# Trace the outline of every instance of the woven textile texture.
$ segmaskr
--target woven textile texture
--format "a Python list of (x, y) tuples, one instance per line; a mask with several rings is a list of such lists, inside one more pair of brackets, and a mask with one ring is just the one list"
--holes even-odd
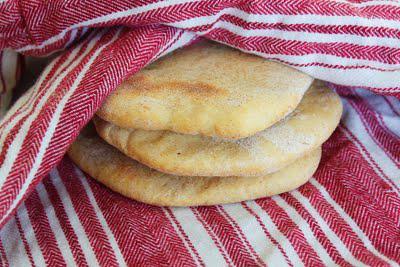
[[(0, 257), (2, 265), (121, 265), (150, 266), (174, 265), (239, 266), (270, 265), (348, 265), (397, 266), (400, 262), (400, 7), (399, 1), (292, 0), (254, 1), (190, 1), (60, 0), (51, 1), (27, 0), (0, 0), (0, 54), (11, 49), (25, 55), (43, 56), (58, 52), (30, 89), (16, 101), (0, 123)], [(325, 81), (342, 96), (344, 113), (340, 126), (324, 146), (321, 164), (311, 181), (297, 190), (279, 196), (231, 205), (191, 208), (159, 208), (137, 203), (111, 192), (78, 170), (64, 154), (83, 126), (88, 122), (107, 95), (125, 78), (161, 56), (196, 40), (201, 36), (232, 46), (247, 52), (284, 63)], [(2, 60), (0, 78), (10, 72)]]

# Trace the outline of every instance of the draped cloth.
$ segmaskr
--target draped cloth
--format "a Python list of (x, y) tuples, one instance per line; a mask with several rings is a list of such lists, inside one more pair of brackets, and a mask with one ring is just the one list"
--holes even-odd
[[(20, 72), (19, 54), (29, 56), (57, 55), (46, 67), (29, 90), (15, 101), (0, 122), (0, 260), (5, 265), (24, 264), (101, 265), (144, 265), (149, 266), (170, 265), (243, 266), (266, 265), (397, 265), (400, 261), (400, 24), (400, 3), (396, 1), (298, 0), (247, 1), (207, 0), (202, 1), (172, 0), (163, 1), (151, 0), (132, 1), (78, 0), (0, 0), (0, 97), (12, 91)], [(341, 95), (344, 107), (343, 117), (338, 128), (324, 145), (321, 164), (310, 182), (298, 189), (275, 197), (229, 205), (188, 208), (159, 208), (135, 202), (110, 191), (80, 171), (64, 153), (107, 96), (126, 78), (158, 58), (201, 37), (213, 40), (262, 57), (283, 63), (324, 81)], [(8, 101), (0, 102), (3, 110)]]

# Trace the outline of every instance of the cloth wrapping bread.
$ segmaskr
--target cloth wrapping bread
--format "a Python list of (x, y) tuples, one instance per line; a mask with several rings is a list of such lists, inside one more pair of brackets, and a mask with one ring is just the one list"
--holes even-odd
[[(399, 96), (398, 43), (396, 32), (399, 18), (398, 5), (395, 1), (300, 1), (296, 2), (234, 1), (211, 2), (207, 1), (61, 1), (21, 1), (7, 0), (0, 3), (1, 24), (0, 50), (11, 47), (26, 55), (46, 55), (55, 51), (63, 50), (42, 73), (33, 87), (12, 108), (1, 123), (1, 164), (0, 259), (2, 264), (22, 266), (35, 265), (143, 265), (218, 265), (349, 265), (396, 266), (400, 261), (398, 250), (399, 167), (398, 140), (399, 101), (393, 95)], [(247, 52), (283, 62), (317, 78), (350, 87), (331, 85), (341, 96), (344, 106), (344, 116), (339, 127), (324, 145), (321, 164), (310, 182), (295, 191), (276, 197), (230, 205), (203, 208), (165, 209), (137, 203), (113, 193), (80, 172), (63, 154), (106, 97), (122, 80), (157, 58), (195, 39), (197, 33)]]

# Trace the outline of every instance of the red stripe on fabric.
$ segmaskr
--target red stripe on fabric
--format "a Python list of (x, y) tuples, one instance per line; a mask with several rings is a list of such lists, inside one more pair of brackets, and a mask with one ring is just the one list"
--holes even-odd
[[(219, 17), (217, 21), (222, 21), (227, 22), (247, 30), (278, 30), (292, 32), (319, 33), (317, 34), (333, 34), (331, 35), (341, 34), (359, 36), (372, 37), (400, 38), (400, 30), (392, 28), (355, 25), (323, 25), (313, 24), (311, 19), (309, 23), (293, 23), (291, 24), (283, 22), (272, 23), (260, 21), (258, 22), (249, 22), (237, 16), (229, 14), (225, 14)], [(196, 26), (189, 28), (184, 28), (187, 30), (198, 32), (206, 31), (212, 28), (215, 24), (213, 21), (207, 24)], [(348, 39), (349, 43), (352, 42), (351, 38)]]
[(349, 225), (335, 210), (326, 200), (321, 194), (318, 189), (309, 183), (308, 183), (303, 186), (299, 188), (299, 192), (310, 201), (311, 205), (316, 209), (320, 216), (324, 219), (327, 224), (335, 233), (354, 256), (356, 258), (364, 263), (368, 266), (383, 266), (387, 264), (386, 262), (375, 255), (365, 247), (363, 243), (354, 232)]
[(341, 124), (340, 126), (344, 132), (346, 132), (360, 148), (359, 152), (361, 157), (362, 152), (365, 156), (370, 162), (371, 163), (367, 163), (369, 167), (373, 167), (380, 173), (375, 173), (375, 175), (380, 176), (382, 177), (386, 184), (390, 184), (398, 192), (400, 192), (400, 186), (391, 179), (384, 173), (382, 169), (379, 165), (372, 157), (369, 151), (368, 150), (355, 135), (355, 134), (351, 132), (348, 128)]
[[(102, 185), (94, 181), (90, 178), (87, 178), (97, 203), (103, 214), (115, 238), (128, 265), (135, 266), (158, 266), (161, 262), (173, 266), (196, 266), (196, 264), (172, 225), (161, 208), (144, 204), (131, 200), (111, 191)], [(80, 198), (79, 194), (72, 194), (72, 198)], [(69, 160), (65, 158), (67, 164), (71, 164)]]
[(400, 49), (375, 45), (365, 46), (354, 44), (337, 42), (333, 41), (329, 43), (325, 43), (309, 42), (293, 40), (286, 40), (273, 37), (259, 36), (255, 36), (247, 37), (238, 35), (223, 28), (215, 28), (205, 35), (206, 37), (225, 42), (244, 49), (249, 47), (254, 51), (270, 54), (275, 54), (297, 56), (308, 55), (312, 54), (331, 55), (347, 59), (358, 59), (382, 62), (388, 64), (399, 64), (400, 60)]
[(247, 12), (258, 14), (271, 14), (294, 15), (315, 15), (338, 16), (346, 16), (370, 18), (380, 18), (394, 20), (400, 19), (399, 8), (391, 5), (386, 5), (367, 7), (359, 7), (347, 2), (347, 3), (328, 0), (315, 1), (309, 0), (280, 0), (269, 2), (258, 0), (259, 1), (246, 2), (243, 6), (239, 6), (239, 8)]
[[(354, 90), (350, 90), (340, 86), (331, 85), (341, 96), (346, 98), (347, 100), (356, 111), (365, 127), (366, 131), (370, 134), (371, 137), (384, 152), (392, 159), (394, 164), (400, 167), (399, 161), (400, 159), (400, 151), (395, 150), (395, 144), (400, 145), (400, 141), (398, 137), (388, 128), (379, 111), (374, 110), (374, 108), (368, 103), (366, 99), (360, 95)], [(388, 102), (386, 98), (382, 97), (387, 104)]]
[(353, 90), (363, 88), (361, 89), (369, 90), (373, 92), (378, 94), (382, 94), (386, 96), (393, 97), (391, 96), (395, 97), (400, 98), (400, 87), (388, 88), (377, 88), (369, 87), (361, 86), (363, 87), (353, 86), (344, 86), (328, 82), (327, 81), (328, 87), (329, 85), (332, 89), (339, 90), (340, 90), (344, 92), (347, 90), (347, 91), (352, 92)]
[[(2, 188), (6, 193), (4, 197), (0, 196), (0, 219), (4, 216), (21, 188), (33, 164), (49, 125), (51, 118), (53, 115), (62, 98), (68, 91), (83, 66), (83, 62), (75, 68), (63, 81), (53, 94), (48, 99), (46, 104), (42, 108), (34, 121), (29, 125), (29, 129), (23, 142), (20, 150), (13, 153), (18, 153), (18, 155), (14, 162), (9, 174)], [(85, 63), (88, 59), (101, 44), (100, 40), (93, 49), (92, 49), (84, 60)], [(35, 185), (40, 181), (36, 178), (30, 186)], [(36, 173), (36, 176), (41, 176), (47, 174), (47, 172), (43, 173)], [(0, 164), (4, 163), (5, 158), (0, 158)], [(8, 138), (13, 138), (9, 134)]]
[(286, 261), (289, 265), (293, 266), (286, 253), (283, 249), (281, 245), (274, 239), (266, 227), (266, 226), (262, 221), (260, 217), (244, 202), (241, 203), (241, 204), (243, 208), (247, 210), (252, 216), (254, 216), (257, 221), (261, 227), (262, 227), (263, 231), (269, 240), (276, 246), (277, 246), (280, 252), (284, 257)]
[[(78, 23), (115, 12), (123, 11), (157, 1), (152, 0), (150, 1), (117, 1), (104, 3), (97, 1), (86, 1), (72, 4), (66, 1), (54, 8), (51, 3), (47, 6), (40, 5), (36, 5), (36, 14), (32, 14), (32, 7), (30, 3), (23, 3), (21, 8), (23, 12), (27, 12), (31, 13), (26, 15), (31, 35), (36, 39), (36, 44), (44, 42), (51, 36), (59, 34), (62, 30)], [(222, 1), (216, 2), (212, 0), (200, 1), (191, 2), (165, 7), (153, 9), (120, 19), (111, 18), (107, 22), (90, 24), (91, 27), (103, 27), (117, 25), (137, 26), (161, 24), (196, 17), (200, 15), (211, 15), (233, 4), (228, 1)], [(42, 14), (42, 16), (47, 18), (38, 24), (35, 20), (37, 13)], [(28, 53), (43, 53), (43, 51), (50, 50), (50, 46), (43, 50), (32, 50)], [(52, 49), (63, 48), (60, 42), (56, 45), (51, 43)], [(81, 11), (79, 15), (75, 15), (77, 10)], [(69, 41), (64, 36), (62, 41)], [(17, 46), (20, 48), (26, 44)], [(49, 11), (49, 6), (53, 7)]]
[[(69, 89), (71, 84), (83, 66), (82, 62), (68, 75), (57, 89), (55, 93), (51, 95), (47, 101), (47, 104), (44, 106), (34, 122), (30, 126), (28, 133), (19, 152), (17, 159), (14, 161), (13, 168), (10, 173), (9, 178), (6, 182), (3, 188), (5, 188), (7, 182), (16, 184), (20, 186), (14, 187), (8, 185), (12, 191), (7, 195), (7, 199), (5, 201), (5, 205), (0, 206), (4, 211), (1, 215), (3, 216), (8, 208), (11, 204), (11, 197), (15, 198), (15, 191), (17, 187), (18, 191), (22, 185), (21, 179), (25, 180), (28, 173), (29, 172), (39, 148), (41, 144), (42, 140), (35, 142), (46, 134), (46, 128), (59, 102)], [(41, 177), (49, 171), (60, 159), (64, 151), (63, 151), (58, 153), (56, 158), (51, 158), (51, 160), (42, 162), (43, 164), (35, 174), (35, 178), (29, 186), (27, 192), (29, 193), (39, 181)], [(100, 46), (102, 41), (107, 42), (107, 39), (112, 39), (114, 31), (111, 31), (108, 36), (102, 36), (95, 46), (83, 60), (83, 63), (87, 61), (89, 57), (93, 54), (96, 47)], [(48, 170), (41, 173), (41, 168)], [(63, 143), (64, 150), (67, 144)], [(54, 150), (58, 150), (57, 146)], [(27, 197), (25, 193), (23, 197)]]
[(391, 102), (385, 97), (383, 97), (388, 105), (389, 105), (391, 109), (394, 113), (400, 117), (400, 113), (396, 110)]
[[(55, 165), (70, 144), (79, 133), (80, 128), (89, 120), (105, 98), (117, 85), (123, 78), (136, 71), (148, 63), (165, 46), (173, 39), (177, 31), (169, 28), (155, 28), (149, 27), (135, 30), (127, 30), (119, 36), (119, 41), (106, 49), (105, 52), (94, 61), (91, 67), (75, 92), (70, 98), (65, 107), (60, 117), (58, 129), (54, 134), (43, 159), (43, 164), (39, 169), (38, 173), (46, 173), (48, 169)], [(108, 80), (98, 79), (102, 76), (111, 77), (119, 77), (118, 79)], [(110, 68), (111, 59), (113, 64), (118, 64)], [(136, 37), (143, 42), (141, 46)], [(132, 49), (127, 51), (127, 48)]]
[[(391, 129), (388, 128), (391, 127), (387, 124), (383, 116), (380, 112), (377, 112), (376, 115), (379, 119), (380, 123), (385, 130), (387, 134), (397, 139), (399, 139), (400, 138), (400, 134), (399, 134)], [(400, 157), (396, 157), (397, 160)]]
[(9, 265), (9, 263), (2, 243), (0, 239), (0, 264), (1, 266), (8, 267)]
[[(58, 220), (68, 242), (68, 244), (71, 249), (72, 254), (76, 263), (80, 266), (88, 266), (88, 264), (83, 253), (82, 248), (78, 241), (78, 238), (73, 229), (70, 221), (67, 215), (64, 207), (61, 200), (61, 197), (63, 198), (66, 196), (59, 196), (55, 187), (51, 181), (49, 177), (45, 178), (47, 179), (43, 179), (43, 184), (48, 194), (50, 201), (51, 202)], [(61, 162), (60, 166), (63, 164)]]
[[(65, 107), (60, 119), (58, 129), (55, 133), (46, 151), (42, 164), (35, 177), (39, 177), (44, 174), (59, 161), (65, 150), (77, 135), (80, 128), (86, 123), (109, 92), (116, 87), (117, 83), (122, 79), (122, 75), (129, 75), (131, 71), (136, 71), (144, 65), (158, 52), (161, 47), (169, 42), (177, 31), (170, 28), (158, 28), (149, 27), (133, 30), (126, 30), (119, 40), (118, 45), (109, 47), (103, 55), (98, 57), (92, 65), (86, 76), (86, 80), (81, 82), (80, 86), (70, 98)], [(26, 157), (26, 151), (30, 151), (30, 155), (37, 153), (40, 142), (33, 142), (32, 138), (41, 138), (46, 134), (44, 130), (38, 133), (37, 129), (39, 129), (48, 124), (48, 117), (52, 115), (52, 109), (56, 108), (55, 103), (51, 103), (50, 107), (42, 109), (44, 114), (40, 114), (35, 124), (32, 125), (22, 148), (11, 172), (10, 176), (22, 177), (26, 176), (29, 164), (32, 164), (32, 159)], [(107, 77), (112, 77), (116, 75), (121, 78), (113, 80), (114, 85), (106, 84), (104, 80), (97, 78), (105, 75), (104, 69), (107, 69)], [(119, 62), (123, 65), (118, 68), (103, 67), (110, 64), (110, 56), (114, 62)], [(67, 84), (60, 85), (59, 89), (63, 94), (64, 85), (67, 89), (73, 80), (69, 79)], [(137, 43), (137, 36), (143, 43), (143, 46)], [(126, 46), (131, 48), (130, 54), (127, 55)], [(77, 69), (69, 75), (76, 75)], [(107, 38), (111, 38), (114, 35), (110, 33)], [(52, 99), (61, 97), (52, 95)], [(9, 180), (15, 181), (19, 179), (14, 178)], [(78, 113), (81, 118), (76, 118)], [(19, 167), (23, 164), (24, 168)], [(122, 59), (118, 61), (117, 57)], [(125, 41), (125, 45), (121, 46)], [(156, 46), (152, 45), (156, 42)]]
[(166, 207), (165, 208), (165, 209), (171, 218), (181, 234), (184, 238), (185, 241), (188, 245), (190, 249), (193, 253), (201, 266), (205, 266), (205, 265), (202, 259), (195, 248), (194, 248), (193, 244), (183, 229), (181, 225), (174, 214), (173, 213), (170, 208)]
[[(23, 229), (22, 229), (20, 221), (18, 217), (19, 216), (15, 216), (16, 226), (17, 224), (18, 234), (19, 234), (21, 239), (23, 243), (24, 248), (27, 254), (29, 261), (31, 265), (31, 266), (35, 266), (32, 256), (32, 254), (25, 236), (24, 233)], [(16, 232), (15, 234), (17, 234)]]
[(400, 168), (400, 139), (395, 136), (391, 135), (390, 132), (385, 125), (383, 121), (378, 119), (377, 113), (373, 109), (364, 99), (355, 92), (354, 91), (352, 97), (347, 98), (349, 102), (356, 111), (360, 117), (363, 124), (366, 130), (370, 136), (373, 141), (379, 146), (398, 168)]
[(246, 266), (252, 266), (259, 265), (263, 262), (260, 261), (258, 256), (255, 252), (250, 250), (240, 238), (238, 235), (237, 230), (221, 213), (215, 205), (211, 207), (201, 207), (195, 208), (199, 215), (202, 221), (206, 225), (205, 228), (209, 228), (212, 232), (216, 239), (219, 239), (222, 245), (228, 254), (234, 265), (242, 264)]
[[(389, 117), (395, 117), (390, 115), (389, 115), (384, 112), (378, 108), (377, 110), (376, 108), (376, 115), (381, 123), (382, 126), (386, 131), (388, 135), (389, 133), (392, 137), (393, 136), (398, 139), (400, 138), (400, 131), (399, 131), (396, 129), (390, 129), (394, 126), (388, 124), (386, 121), (386, 118)], [(392, 109), (393, 107), (389, 105), (388, 105), (387, 101), (388, 101), (384, 96), (374, 95), (374, 99), (376, 97), (380, 99), (381, 100), (379, 104), (380, 105), (387, 107), (391, 110), (393, 111)], [(370, 104), (369, 107), (374, 110), (375, 109), (374, 104)], [(365, 100), (366, 97), (360, 96)], [(396, 114), (395, 112), (392, 113)]]
[[(65, 53), (64, 55), (57, 59), (52, 69), (44, 79), (43, 86), (34, 91), (27, 92), (31, 94), (27, 101), (23, 103), (16, 102), (16, 106), (18, 103), (19, 107), (10, 117), (6, 119), (1, 121), (0, 126), (0, 134), (5, 135), (5, 127), (10, 123), (17, 119), (16, 117), (23, 112), (27, 113), (21, 117), (18, 122), (10, 131), (5, 139), (2, 150), (0, 152), (0, 162), (4, 162), (7, 151), (9, 147), (14, 140), (22, 125), (34, 111), (39, 102), (43, 98), (45, 93), (54, 82), (59, 75), (55, 75), (55, 73), (65, 61), (69, 53)], [(75, 60), (78, 56), (82, 54), (84, 50), (87, 46), (83, 45), (82, 49), (80, 49), (76, 56), (73, 60)], [(60, 73), (66, 71), (67, 66), (60, 70)], [(44, 109), (48, 106), (45, 104)]]
[[(41, 165), (35, 177), (40, 177), (58, 162), (68, 146), (78, 134), (78, 130), (85, 124), (106, 96), (120, 82), (122, 78), (138, 70), (151, 60), (154, 55), (173, 38), (177, 31), (171, 28), (164, 27), (164, 28), (150, 26), (138, 29), (126, 29), (120, 37), (117, 45), (109, 47), (94, 62), (91, 66), (86, 76), (86, 80), (82, 81), (76, 92), (71, 96), (65, 107), (60, 119), (60, 123), (47, 149)], [(49, 105), (43, 108), (43, 113), (39, 114), (35, 122), (31, 127), (11, 171), (10, 176), (14, 178), (5, 182), (14, 183), (14, 184), (27, 175), (30, 166), (33, 162), (32, 156), (37, 153), (40, 142), (34, 142), (35, 139), (43, 138), (46, 130), (36, 131), (48, 125), (48, 120), (62, 95), (53, 94)], [(61, 94), (65, 94), (65, 88), (69, 88), (71, 82), (75, 79), (66, 79), (58, 88)], [(118, 79), (108, 80), (106, 85), (105, 80), (97, 78), (105, 75), (104, 68), (108, 71), (107, 77), (119, 77)], [(96, 45), (114, 36), (113, 30), (110, 33), (105, 35)], [(83, 65), (81, 63), (75, 70), (68, 75), (70, 78), (74, 77)], [(5, 212), (11, 204), (8, 197), (7, 201), (3, 207), (4, 211), (0, 215), (4, 216)], [(116, 63), (121, 66), (111, 68), (109, 67)], [(15, 197), (15, 192), (10, 192), (11, 197)], [(35, 179), (32, 184), (38, 183), (38, 179)], [(90, 89), (95, 85), (96, 86), (91, 92)], [(27, 152), (32, 157), (26, 157)], [(80, 114), (80, 118), (76, 118), (77, 114)], [(109, 86), (112, 81), (113, 85)], [(65, 131), (69, 132), (67, 135)]]
[[(58, 166), (61, 183), (65, 186), (68, 195), (61, 196), (64, 198), (70, 198), (77, 217), (82, 225), (92, 248), (83, 248), (86, 250), (93, 250), (100, 265), (103, 266), (118, 266), (115, 254), (109, 241), (106, 233), (98, 219), (97, 215), (83, 186), (76, 174), (73, 165), (68, 161), (63, 161)], [(53, 186), (57, 186), (53, 181)]]
[[(146, 12), (128, 16), (121, 19), (112, 19), (112, 17), (107, 21), (97, 25), (93, 23), (89, 26), (100, 26), (127, 25), (134, 26), (148, 24), (165, 23), (203, 16), (213, 15), (225, 8), (235, 6), (247, 12), (257, 14), (307, 15), (346, 16), (370, 18), (375, 18), (392, 19), (396, 20), (400, 19), (400, 8), (389, 5), (384, 5), (368, 7), (358, 7), (348, 3), (341, 3), (334, 1), (321, 1), (315, 2), (310, 0), (306, 1), (291, 0), (293, 1), (276, 1), (272, 2), (256, 1), (242, 3), (237, 1), (205, 1), (180, 4), (172, 6), (154, 9)], [(19, 5), (29, 30), (30, 36), (34, 41), (33, 43), (41, 43), (50, 37), (59, 33), (64, 29), (69, 28), (77, 28), (72, 25), (105, 15), (152, 3), (153, 1), (142, 1), (133, 3), (129, 1), (120, 0), (112, 2), (87, 1), (72, 4), (71, 1), (66, 1), (62, 4), (37, 4), (33, 5), (29, 1), (23, 2)], [(43, 14), (39, 17), (35, 14)]]
[(324, 153), (319, 168), (314, 176), (317, 180), (327, 191), (335, 202), (355, 221), (362, 231), (366, 234), (373, 245), (380, 253), (393, 260), (400, 261), (400, 245), (398, 241), (399, 231), (399, 216), (400, 198), (384, 180), (377, 175), (367, 161), (364, 159), (359, 150), (351, 140), (347, 138), (343, 128), (339, 128), (328, 141), (324, 144), (323, 149)]
[(2, 1), (0, 4), (0, 12), (1, 16), (0, 23), (0, 29), (2, 29), (2, 33), (0, 39), (0, 50), (3, 50), (7, 46), (8, 40), (16, 38), (21, 35), (25, 36), (24, 37), (24, 41), (26, 42), (26, 34), (24, 34), (25, 30), (24, 24), (20, 14), (18, 5), (19, 1)]
[[(289, 240), (292, 245), (294, 249), (301, 259), (306, 266), (324, 266), (321, 260), (315, 251), (313, 247), (309, 244), (305, 238), (303, 233), (299, 228), (290, 218), (284, 210), (276, 204), (277, 203), (271, 199), (273, 198), (263, 198), (255, 201), (271, 218), (273, 222), (277, 227), (280, 232)], [(268, 231), (266, 227), (259, 216), (251, 209), (247, 205), (243, 204), (241, 205), (253, 216), (254, 216), (262, 228), (265, 234), (272, 240)], [(282, 251), (282, 247), (278, 244), (278, 248)]]
[[(14, 119), (16, 115), (20, 114), (21, 112), (33, 107), (37, 105), (37, 103), (40, 98), (39, 96), (43, 95), (43, 93), (47, 87), (42, 87), (42, 89), (30, 92), (26, 92), (31, 94), (29, 98), (28, 98), (26, 102), (19, 104), (18, 103), (19, 107), (8, 119), (3, 119), (0, 123), (0, 132), (1, 134), (4, 130), (4, 126)], [(44, 79), (42, 84), (49, 84), (50, 86), (49, 79), (55, 80), (54, 74), (55, 72), (65, 60), (70, 53), (71, 52), (68, 52), (64, 53), (59, 57), (55, 59), (56, 61), (53, 68), (52, 69)]]
[[(35, 108), (39, 103), (39, 101), (43, 99), (44, 95), (49, 88), (54, 83), (56, 78), (63, 72), (67, 71), (68, 65), (62, 69), (60, 69), (62, 65), (70, 54), (70, 52), (68, 52), (57, 58), (55, 63), (53, 67), (49, 72), (47, 76), (43, 79), (42, 86), (38, 88), (34, 91), (29, 92), (31, 96), (23, 103), (18, 102), (14, 105), (19, 105), (18, 109), (14, 113), (14, 114), (5, 120), (1, 121), (0, 126), (0, 133), (4, 135), (5, 128), (7, 124), (12, 122), (12, 121), (16, 120), (16, 116), (24, 112), (28, 112), (20, 118), (18, 123), (13, 127), (5, 140), (3, 148), (0, 152), (0, 162), (3, 162), (5, 158), (4, 158), (9, 146), (14, 140), (18, 131), (20, 130), (22, 123), (26, 121), (29, 116), (34, 112)], [(84, 51), (87, 47), (89, 41), (87, 40), (78, 51), (76, 55), (72, 60), (76, 60)], [(48, 106), (45, 104), (44, 109)], [(58, 70), (58, 75), (55, 74)]]
[[(252, 246), (244, 234), (242, 230), (238, 224), (235, 221), (226, 211), (222, 205), (220, 205), (219, 207), (218, 205), (219, 212), (220, 212), (226, 217), (230, 224), (234, 227), (235, 231), (237, 231), (241, 238), (249, 249), (251, 254), (255, 257), (257, 261), (260, 266), (267, 266), (265, 262), (261, 259)], [(288, 260), (289, 264), (292, 264), (289, 262)], [(284, 256), (286, 255), (284, 254), (283, 254)]]
[(305, 208), (302, 204), (289, 194), (282, 194), (281, 197), (285, 201), (296, 210), (305, 221), (306, 221), (314, 236), (325, 249), (329, 255), (338, 265), (343, 266), (351, 266), (351, 264), (345, 260), (341, 254), (336, 247), (329, 239), (316, 220)]
[[(377, 68), (367, 65), (346, 65), (346, 66), (335, 64), (329, 64), (321, 62), (312, 62), (300, 64), (291, 62), (280, 58), (266, 55), (262, 55), (267, 59), (277, 61), (284, 64), (300, 68), (317, 66), (318, 67), (346, 70), (353, 69), (369, 69), (384, 72), (394, 72), (399, 71), (396, 69), (387, 69)], [(400, 87), (379, 88), (362, 86), (364, 88), (375, 92), (382, 93), (388, 95), (400, 96)], [(219, 42), (229, 45), (228, 40), (222, 40), (218, 39), (218, 35), (209, 35), (208, 37), (213, 40)], [(243, 49), (249, 53), (261, 52), (257, 50), (250, 50), (245, 48), (247, 47), (239, 44), (235, 44), (239, 49)], [(349, 86), (345, 88), (359, 88), (359, 86)]]
[(30, 218), (34, 233), (38, 242), (39, 247), (42, 252), (46, 265), (55, 266), (67, 266), (65, 261), (55, 238), (55, 234), (52, 230), (49, 223), (49, 219), (46, 214), (42, 203), (38, 195), (38, 191), (33, 191), (29, 198), (25, 202), (28, 213), (29, 218)]
[(213, 241), (219, 252), (223, 257), (228, 267), (229, 266), (233, 266), (231, 262), (229, 261), (233, 260), (227, 253), (224, 249), (226, 248), (221, 246), (222, 242), (218, 237), (211, 227), (201, 215), (199, 211), (196, 208), (192, 207), (191, 209), (196, 218), (202, 225), (203, 226), (207, 233)]
[(93, 25), (99, 26), (110, 25), (108, 24), (116, 25), (139, 26), (149, 24), (164, 24), (171, 23), (188, 19), (196, 18), (206, 16), (214, 15), (226, 8), (232, 7), (234, 4), (230, 1), (221, 1), (206, 0), (202, 1), (196, 1), (178, 4), (173, 4), (175, 5), (160, 8), (152, 9), (132, 16), (115, 19), (110, 20), (105, 23), (99, 23)]
[[(108, 53), (111, 52), (113, 53), (101, 56), (93, 63), (93, 66), (100, 66), (91, 68), (87, 73), (85, 80), (77, 90), (76, 93), (71, 96), (70, 100), (67, 104), (61, 117), (63, 122), (69, 126), (75, 128), (83, 126), (76, 124), (77, 119), (75, 115), (84, 109), (85, 113), (78, 119), (87, 121), (100, 104), (107, 94), (120, 82), (121, 78), (112, 80), (107, 80), (107, 83), (113, 82), (113, 85), (106, 84), (104, 80), (99, 79), (104, 73), (104, 69), (108, 68), (104, 65), (109, 65), (109, 57), (114, 58), (118, 48), (124, 49), (127, 47), (133, 47), (133, 49), (140, 49), (138, 44), (133, 43), (136, 34), (130, 34), (136, 32), (126, 32), (119, 39), (118, 45), (109, 47)], [(170, 32), (165, 32), (169, 35), (163, 35), (162, 31), (152, 33), (147, 29), (137, 34), (139, 38), (147, 37), (151, 40), (150, 36), (139, 36), (142, 35), (151, 34), (151, 38), (158, 34), (160, 39), (153, 42), (161, 41), (157, 47), (151, 48), (147, 44), (143, 44), (143, 51), (120, 51), (119, 57), (125, 56), (129, 56), (129, 60), (134, 62), (128, 63), (126, 58), (119, 62), (115, 59), (119, 66), (111, 69), (109, 74), (104, 76), (111, 77), (114, 75), (118, 76), (123, 74), (127, 77), (126, 71), (130, 72), (135, 71), (147, 63), (161, 46), (167, 43), (176, 31)], [(71, 129), (65, 125), (62, 126), (71, 132)], [(75, 137), (68, 136), (69, 142)], [(125, 47), (120, 42), (126, 42)], [(149, 54), (141, 55), (144, 51)], [(68, 119), (66, 123), (63, 118)], [(78, 131), (74, 131), (75, 136)], [(61, 132), (61, 137), (64, 134), (66, 134)], [(124, 55), (121, 53), (130, 53)], [(61, 130), (56, 133), (60, 133)], [(166, 37), (166, 39), (161, 38)]]

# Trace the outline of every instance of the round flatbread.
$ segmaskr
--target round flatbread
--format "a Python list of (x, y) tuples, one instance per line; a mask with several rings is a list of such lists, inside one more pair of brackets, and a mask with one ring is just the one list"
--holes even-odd
[(338, 124), (342, 113), (342, 107), (340, 99), (337, 94), (318, 81), (313, 84), (306, 94), (296, 110), (286, 118), (275, 125), (253, 136), (239, 140), (225, 140), (208, 137), (187, 135), (166, 131), (152, 131), (125, 129), (97, 118), (94, 119), (97, 131), (102, 138), (130, 157), (154, 169), (170, 174), (192, 176), (256, 176), (276, 171), (286, 166), (306, 154), (314, 150), (327, 140)]
[(81, 135), (70, 148), (68, 153), (71, 159), (84, 171), (111, 189), (129, 198), (150, 204), (161, 206), (187, 206), (210, 205), (230, 203), (270, 196), (292, 190), (302, 185), (309, 180), (319, 164), (321, 152), (320, 148), (289, 166), (275, 173), (260, 177), (186, 177), (169, 175), (151, 169), (129, 158), (96, 136)]
[(99, 117), (121, 127), (148, 130), (166, 130), (186, 134), (212, 136), (231, 139), (237, 139), (250, 136), (268, 127), (281, 119), (296, 108), (302, 97), (312, 82), (312, 77), (279, 63), (268, 61), (260, 57), (247, 54), (220, 44), (208, 42), (201, 42), (172, 53), (151, 64), (126, 80), (108, 97), (97, 113)]

